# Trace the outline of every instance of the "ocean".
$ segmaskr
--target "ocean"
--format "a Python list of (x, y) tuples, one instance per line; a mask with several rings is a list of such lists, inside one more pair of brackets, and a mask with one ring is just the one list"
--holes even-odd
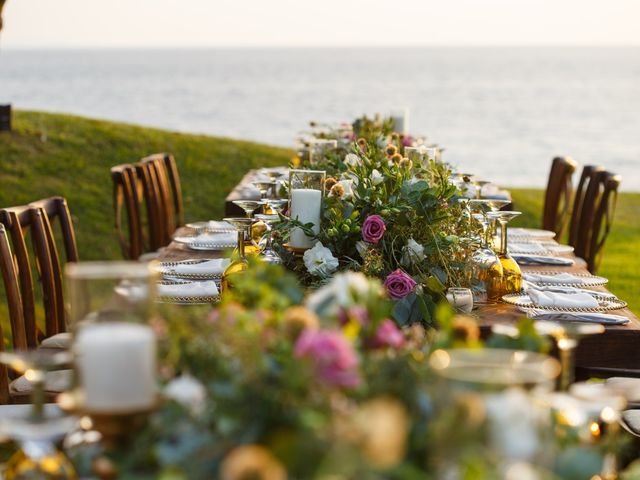
[(0, 50), (0, 103), (11, 102), (15, 108), (65, 112), (175, 130), (239, 138), (292, 147), (296, 135), (307, 127), (308, 121), (333, 122), (348, 121), (364, 113), (386, 112), (405, 107), (410, 109), (409, 130), (445, 147), (445, 160), (505, 186), (544, 187), (553, 155), (570, 155), (582, 164), (597, 163), (623, 175), (623, 190), (640, 190), (640, 48), (488, 48), (371, 48), (281, 49), (97, 50)]

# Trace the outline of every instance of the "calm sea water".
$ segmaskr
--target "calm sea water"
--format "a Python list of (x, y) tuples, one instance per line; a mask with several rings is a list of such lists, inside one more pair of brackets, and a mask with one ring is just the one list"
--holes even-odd
[(640, 190), (640, 48), (428, 48), (394, 49), (363, 49), (172, 50), (0, 51), (0, 102), (12, 102), (17, 108), (67, 112), (177, 130), (249, 139), (278, 145), (291, 146), (295, 135), (311, 120), (334, 122), (348, 120), (365, 112), (387, 112), (397, 107), (410, 107), (410, 129), (447, 147), (446, 159), (505, 185), (544, 186), (551, 158), (558, 154), (570, 154), (581, 163), (596, 162), (622, 174), (625, 190)]

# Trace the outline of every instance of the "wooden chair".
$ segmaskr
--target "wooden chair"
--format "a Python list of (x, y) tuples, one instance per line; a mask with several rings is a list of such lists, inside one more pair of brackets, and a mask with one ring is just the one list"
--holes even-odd
[[(25, 330), (28, 348), (36, 348), (44, 338), (52, 337), (66, 330), (62, 269), (51, 222), (57, 220), (62, 231), (61, 241), (64, 245), (66, 262), (78, 262), (78, 256), (72, 220), (65, 198), (53, 197), (35, 202), (27, 206), (11, 207), (0, 210), (0, 221), (10, 234), (18, 273), (22, 301)], [(45, 330), (44, 334), (38, 329), (35, 304), (35, 292), (33, 278), (34, 264), (39, 278), (43, 297)], [(27, 247), (27, 232), (31, 233), (33, 248), (32, 255)]]
[(175, 216), (175, 224), (176, 228), (184, 226), (184, 216), (182, 192), (181, 183), (179, 173), (175, 159), (172, 154), (164, 153), (163, 156), (163, 160), (166, 170), (171, 190)]
[(583, 169), (581, 176), (575, 191), (574, 199), (569, 230), (569, 236), (568, 243), (576, 248), (576, 255), (580, 256), (578, 250), (584, 254), (584, 246), (578, 245), (581, 235), (580, 228), (582, 212), (586, 194), (591, 182), (596, 181), (599, 174), (604, 171), (603, 167), (591, 165), (585, 165)]
[(163, 197), (156, 170), (151, 162), (139, 162), (135, 166), (139, 186), (140, 196), (145, 206), (145, 214), (146, 228), (148, 232), (148, 251), (155, 251), (162, 247), (166, 246), (170, 241), (170, 237), (166, 223), (166, 210), (163, 201)]
[(575, 161), (568, 157), (555, 157), (552, 162), (549, 178), (546, 190), (543, 213), (543, 224), (541, 228), (556, 232), (556, 238), (560, 239), (569, 218), (571, 202), (572, 186), (572, 177), (577, 165)]
[(602, 190), (592, 219), (586, 254), (584, 258), (591, 273), (596, 274), (602, 259), (603, 252), (603, 248), (611, 228), (616, 206), (618, 189), (622, 180), (620, 176), (606, 171), (601, 177)]
[[(30, 348), (27, 342), (23, 305), (19, 280), (19, 276), (11, 249), (9, 239), (4, 224), (0, 224), (0, 267), (8, 306), (12, 336), (13, 350), (26, 350)], [(30, 402), (32, 386), (23, 375), (12, 381), (8, 369), (4, 364), (0, 364), (0, 405)], [(56, 395), (69, 386), (73, 375), (71, 369), (62, 371), (47, 372), (46, 377), (47, 390), (46, 392), (48, 401), (53, 401)], [(0, 324), (0, 350), (4, 350), (7, 343), (3, 329)], [(4, 415), (4, 408), (0, 408), (0, 416)]]
[[(124, 257), (131, 260), (137, 259), (146, 251), (145, 246), (145, 241), (140, 213), (140, 200), (138, 192), (138, 184), (136, 170), (133, 165), (126, 164), (116, 166), (111, 169), (111, 174), (113, 185), (113, 198), (115, 222), (115, 227), (119, 237), (120, 244)], [(126, 210), (127, 220), (127, 231), (125, 234), (122, 220), (123, 210)]]

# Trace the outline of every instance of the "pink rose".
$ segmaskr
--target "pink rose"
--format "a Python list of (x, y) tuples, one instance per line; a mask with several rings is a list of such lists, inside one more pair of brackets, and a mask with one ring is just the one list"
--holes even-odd
[(384, 282), (384, 285), (389, 295), (392, 299), (399, 300), (405, 297), (414, 290), (417, 284), (412, 277), (400, 269), (398, 269), (388, 275)]
[(365, 220), (362, 226), (362, 237), (364, 241), (371, 243), (377, 244), (382, 238), (386, 229), (386, 226), (383, 218), (378, 215), (369, 215)]
[(386, 347), (399, 348), (403, 346), (405, 341), (403, 332), (396, 326), (395, 322), (390, 319), (385, 319), (380, 323), (371, 343), (372, 348), (382, 348)]
[(330, 386), (341, 387), (355, 387), (361, 382), (358, 373), (358, 359), (351, 343), (340, 332), (324, 330), (305, 329), (299, 337), (295, 344), (294, 353), (295, 357), (309, 359), (313, 364), (318, 380)]

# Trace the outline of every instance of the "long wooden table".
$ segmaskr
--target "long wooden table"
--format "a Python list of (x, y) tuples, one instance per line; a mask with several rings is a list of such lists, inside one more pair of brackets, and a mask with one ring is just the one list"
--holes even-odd
[[(607, 326), (604, 334), (582, 338), (576, 354), (576, 367), (589, 375), (615, 376), (617, 375), (640, 376), (640, 319), (627, 308), (611, 312), (629, 318), (629, 324), (622, 326)], [(500, 324), (513, 324), (524, 315), (516, 306), (503, 303), (481, 307), (474, 311), (477, 315), (484, 335), (488, 335), (493, 325)], [(227, 215), (244, 216), (243, 212), (231, 202), (235, 199), (250, 198), (259, 198), (259, 193), (250, 183), (256, 172), (248, 173), (227, 198), (225, 209)], [(162, 251), (159, 261), (176, 261), (197, 258), (215, 258), (220, 256), (218, 252), (195, 251), (174, 242)], [(549, 266), (522, 266), (523, 271), (533, 271), (589, 273), (584, 262), (570, 255), (568, 256), (576, 260), (575, 264), (569, 267)], [(189, 233), (188, 229), (182, 229), (178, 234)], [(608, 291), (603, 287), (596, 287), (601, 291)]]

